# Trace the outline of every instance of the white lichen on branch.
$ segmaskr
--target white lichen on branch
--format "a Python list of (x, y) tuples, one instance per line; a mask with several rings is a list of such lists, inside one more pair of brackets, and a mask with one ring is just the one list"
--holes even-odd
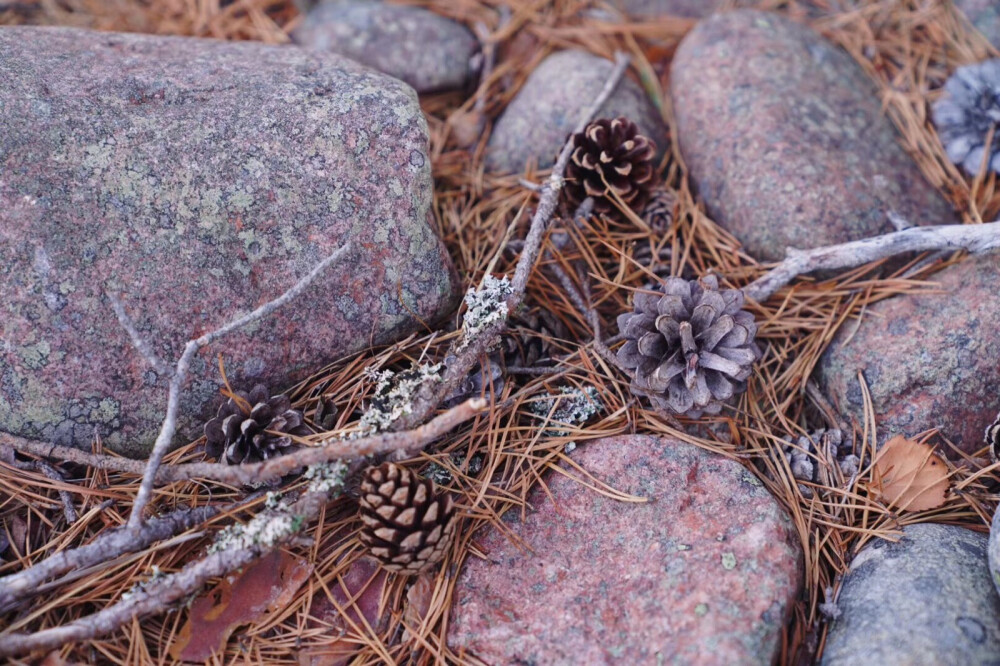
[(498, 322), (505, 321), (509, 313), (506, 300), (513, 292), (513, 286), (507, 275), (499, 279), (492, 275), (486, 275), (480, 288), (470, 288), (463, 299), (467, 309), (463, 317), (463, 330), (464, 334), (463, 347), (485, 330)]
[(397, 372), (390, 370), (385, 370), (375, 375), (376, 383), (370, 405), (360, 419), (361, 432), (365, 434), (387, 431), (397, 419), (412, 413), (414, 400), (421, 387), (428, 383), (440, 382), (442, 363), (435, 364), (421, 364), (409, 369)]
[(254, 547), (269, 549), (301, 529), (303, 524), (303, 517), (295, 514), (292, 509), (293, 505), (278, 493), (271, 492), (267, 494), (265, 501), (265, 510), (259, 513), (246, 523), (230, 525), (219, 532), (208, 549), (209, 554), (229, 550), (247, 549)]
[(348, 466), (341, 460), (328, 463), (320, 463), (309, 466), (304, 473), (304, 478), (309, 479), (308, 492), (323, 493), (342, 487), (349, 471)]

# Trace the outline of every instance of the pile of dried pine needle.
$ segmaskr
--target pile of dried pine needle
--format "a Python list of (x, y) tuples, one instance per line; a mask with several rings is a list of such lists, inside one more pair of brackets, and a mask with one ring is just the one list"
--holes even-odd
[[(840, 326), (853, 326), (866, 305), (905, 291), (933, 288), (934, 264), (902, 278), (908, 267), (868, 266), (823, 282), (802, 281), (754, 308), (767, 351), (738, 406), (720, 416), (679, 424), (662, 418), (631, 397), (625, 379), (592, 351), (590, 328), (546, 266), (557, 261), (578, 284), (590, 290), (608, 332), (634, 290), (657, 279), (635, 252), (651, 244), (671, 274), (716, 272), (732, 285), (744, 285), (763, 271), (697, 204), (688, 186), (683, 162), (675, 148), (664, 169), (665, 184), (678, 191), (677, 216), (665, 237), (638, 223), (556, 224), (575, 242), (552, 244), (533, 273), (522, 321), (547, 311), (561, 324), (559, 336), (518, 327), (514, 332), (519, 345), (541, 337), (557, 361), (555, 374), (508, 377), (497, 400), (504, 403), (449, 435), (409, 465), (425, 472), (433, 462), (447, 469), (467, 519), (434, 583), (430, 607), (423, 619), (403, 618), (408, 579), (391, 577), (382, 599), (386, 623), (356, 627), (357, 664), (463, 662), (445, 644), (449, 607), (456, 573), (465, 559), (476, 555), (475, 531), (488, 524), (504, 529), (498, 518), (508, 509), (523, 510), (529, 490), (544, 483), (545, 472), (566, 459), (565, 444), (626, 432), (669, 435), (738, 460), (756, 473), (794, 518), (805, 556), (805, 582), (784, 635), (780, 663), (807, 663), (822, 650), (825, 622), (822, 608), (856, 550), (875, 536), (890, 536), (905, 524), (933, 520), (985, 531), (998, 496), (989, 493), (1000, 477), (981, 457), (950, 464), (952, 491), (943, 507), (923, 512), (890, 511), (872, 489), (871, 453), (874, 415), (849, 426), (855, 449), (866, 465), (851, 487), (819, 487), (810, 499), (803, 497), (781, 454), (782, 437), (839, 425), (839, 417), (806, 384), (817, 359)], [(637, 23), (612, 21), (599, 4), (582, 0), (408, 0), (489, 32), (497, 50), (496, 67), (475, 95), (448, 93), (421, 100), (429, 120), (435, 183), (434, 213), (440, 231), (467, 287), (478, 284), (488, 270), (499, 275), (513, 267), (517, 253), (503, 250), (508, 232), (523, 236), (535, 195), (512, 178), (484, 175), (481, 159), (490, 125), (536, 64), (550, 50), (576, 46), (609, 57), (617, 48), (629, 52), (642, 83), (661, 104), (668, 126), (673, 126), (666, 90), (672, 52), (693, 22), (679, 18)], [(997, 54), (950, 6), (935, 0), (771, 2), (755, 3), (808, 22), (851, 53), (880, 86), (885, 109), (923, 173), (960, 210), (967, 224), (993, 219), (1000, 211), (996, 175), (966, 179), (947, 160), (927, 116), (928, 105), (955, 66)], [(11, 541), (0, 574), (10, 573), (125, 522), (138, 478), (65, 466), (66, 484), (0, 461), (0, 539)], [(282, 43), (301, 18), (292, 0), (25, 0), (0, 4), (0, 23), (32, 22)], [(331, 629), (310, 618), (311, 608), (339, 584), (339, 576), (361, 555), (353, 500), (344, 497), (331, 504), (295, 550), (315, 564), (314, 572), (288, 604), (236, 634), (217, 663), (297, 663), (299, 652), (329, 642)], [(265, 501), (259, 497), (235, 515), (220, 515), (203, 527), (114, 562), (36, 598), (28, 611), (2, 618), (13, 631), (58, 626), (114, 602), (156, 568), (171, 572), (201, 554), (218, 528), (247, 517)], [(445, 325), (385, 348), (369, 350), (331, 365), (292, 391), (298, 405), (311, 414), (321, 396), (338, 404), (338, 429), (357, 417), (373, 387), (363, 369), (395, 368), (420, 359), (440, 360), (455, 327)], [(168, 653), (188, 612), (184, 609), (140, 620), (103, 639), (58, 650), (48, 663), (172, 663)], [(531, 406), (564, 386), (596, 387), (604, 407), (587, 425), (546, 436)], [(186, 481), (156, 490), (156, 511), (239, 498), (242, 490)], [(487, 125), (482, 137), (472, 146), (457, 145), (481, 112)], [(68, 526), (58, 491), (69, 491), (80, 518)], [(170, 454), (168, 462), (199, 460), (199, 441)], [(501, 26), (501, 5), (511, 10)]]

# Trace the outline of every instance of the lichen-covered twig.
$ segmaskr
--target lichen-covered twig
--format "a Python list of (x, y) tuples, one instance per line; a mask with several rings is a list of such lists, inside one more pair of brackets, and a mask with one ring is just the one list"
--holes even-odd
[(299, 527), (314, 519), (332, 496), (341, 493), (343, 486), (342, 482), (318, 491), (306, 491), (297, 502), (283, 511), (294, 516), (295, 520), (290, 528), (274, 535), (268, 539), (215, 550), (203, 558), (190, 563), (177, 572), (150, 581), (116, 603), (98, 612), (59, 626), (32, 633), (12, 633), (0, 636), (0, 659), (37, 650), (50, 650), (70, 642), (89, 640), (112, 632), (136, 618), (159, 612), (198, 590), (210, 579), (220, 577), (249, 564), (259, 557), (289, 541), (297, 535)]
[(205, 506), (192, 509), (184, 509), (147, 521), (137, 533), (121, 528), (104, 532), (88, 545), (55, 553), (33, 566), (0, 579), (0, 612), (5, 612), (19, 599), (34, 593), (37, 587), (48, 580), (77, 569), (84, 569), (127, 553), (140, 551), (152, 544), (172, 537), (216, 515), (221, 510), (215, 507)]
[(762, 303), (797, 276), (815, 271), (851, 268), (906, 252), (939, 251), (956, 251), (963, 250), (973, 253), (979, 253), (1000, 247), (1000, 221), (978, 225), (949, 225), (914, 227), (871, 238), (807, 250), (787, 249), (787, 258), (760, 278), (743, 288), (746, 297)]
[[(208, 480), (234, 485), (251, 485), (275, 479), (310, 465), (341, 459), (350, 459), (399, 451), (411, 454), (478, 414), (485, 406), (483, 399), (475, 398), (462, 403), (442, 413), (427, 423), (408, 431), (398, 432), (382, 432), (352, 439), (331, 439), (320, 446), (304, 447), (294, 452), (258, 463), (238, 465), (204, 462), (160, 466), (154, 478), (154, 484), (158, 485), (195, 479)], [(8, 444), (20, 452), (55, 459), (64, 459), (102, 469), (139, 474), (145, 470), (141, 461), (87, 453), (78, 450), (0, 434), (0, 445)]]
[[(397, 430), (409, 429), (424, 421), (466, 377), (481, 356), (497, 344), (508, 326), (505, 319), (481, 328), (473, 338), (460, 340), (448, 352), (454, 355), (440, 382), (424, 384), (416, 398), (411, 413), (398, 420), (392, 427)], [(557, 208), (565, 171), (573, 150), (573, 143), (571, 138), (564, 145), (540, 194), (538, 205), (534, 214), (511, 280), (511, 291), (506, 301), (507, 312), (514, 312), (523, 301), (529, 277), (537, 259), (545, 232)], [(583, 130), (611, 95), (626, 72), (630, 59), (625, 53), (617, 53), (614, 68), (600, 92), (583, 114), (571, 135)]]
[(217, 329), (187, 342), (183, 352), (177, 363), (169, 384), (166, 414), (159, 433), (149, 457), (142, 482), (135, 498), (127, 527), (136, 532), (142, 524), (143, 512), (150, 498), (158, 469), (173, 440), (177, 425), (180, 394), (190, 363), (197, 352), (217, 340), (253, 322), (260, 320), (300, 295), (312, 283), (314, 279), (347, 253), (351, 246), (347, 243), (320, 262), (307, 274), (281, 295), (243, 316), (237, 318)]

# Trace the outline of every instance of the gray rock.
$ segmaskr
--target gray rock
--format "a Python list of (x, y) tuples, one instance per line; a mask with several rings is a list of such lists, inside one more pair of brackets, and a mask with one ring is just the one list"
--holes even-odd
[(955, 6), (964, 13), (975, 28), (981, 32), (994, 47), (1000, 48), (1000, 5), (994, 0), (953, 0)]
[(310, 12), (302, 24), (293, 34), (294, 41), (305, 47), (342, 55), (409, 83), (418, 93), (439, 91), (466, 87), (473, 72), (472, 59), (479, 47), (478, 41), (468, 29), (453, 21), (425, 9), (364, 0), (348, 0), (321, 4)]
[(809, 248), (863, 238), (893, 230), (887, 214), (894, 211), (916, 225), (949, 223), (956, 219), (949, 205), (923, 178), (916, 164), (899, 145), (899, 136), (882, 111), (877, 88), (850, 56), (806, 27), (773, 13), (740, 10), (716, 14), (700, 22), (683, 40), (672, 63), (671, 86), (679, 145), (697, 190), (713, 219), (734, 234), (754, 258), (771, 261), (785, 257), (785, 247)]
[(180, 439), (195, 438), (220, 397), (216, 354), (221, 351), (235, 389), (260, 381), (279, 391), (342, 355), (404, 334), (448, 312), (454, 303), (452, 266), (428, 222), (432, 192), (426, 123), (410, 86), (337, 56), (284, 47), (49, 28), (0, 28), (0, 284), (4, 295), (0, 357), (0, 429), (23, 436), (89, 447), (97, 429), (107, 446), (138, 457), (147, 452), (165, 410), (167, 377), (154, 371), (133, 348), (107, 296), (118, 294), (125, 310), (160, 359), (173, 364), (187, 339), (215, 328), (281, 294), (322, 259), (350, 240), (353, 254), (320, 277), (302, 296), (264, 321), (232, 335), (196, 356), (182, 402)]
[(994, 323), (1000, 320), (1000, 300), (996, 296), (996, 286), (1000, 278), (1000, 255), (990, 254), (966, 259), (931, 276), (941, 293), (901, 294), (869, 306), (860, 324), (845, 323), (817, 364), (817, 379), (841, 411), (862, 423), (865, 403), (857, 373), (862, 372), (871, 395), (880, 442), (895, 434), (911, 436), (935, 427), (967, 454), (983, 447), (983, 433), (1000, 409), (1000, 328)]
[(669, 17), (692, 18), (701, 18), (710, 14), (723, 6), (723, 0), (617, 0), (613, 3), (628, 15), (637, 18), (658, 18)]
[[(535, 160), (541, 169), (551, 166), (566, 140), (578, 123), (581, 115), (601, 91), (614, 66), (613, 62), (579, 50), (568, 50), (551, 54), (535, 69), (495, 125), (487, 149), (486, 167), (490, 172), (509, 173), (521, 172), (528, 161)], [(667, 146), (667, 131), (658, 112), (640, 85), (626, 77), (597, 113), (596, 118), (626, 116), (637, 124), (642, 132), (656, 143), (659, 160)]]
[(877, 539), (855, 557), (845, 578), (837, 603), (840, 613), (830, 629), (821, 663), (825, 666), (854, 666), (860, 664), (906, 664), (910, 666), (938, 666), (945, 664), (968, 666), (996, 664), (1000, 653), (1000, 598), (989, 581), (986, 536), (960, 527), (938, 524), (918, 524), (905, 527), (899, 543)]

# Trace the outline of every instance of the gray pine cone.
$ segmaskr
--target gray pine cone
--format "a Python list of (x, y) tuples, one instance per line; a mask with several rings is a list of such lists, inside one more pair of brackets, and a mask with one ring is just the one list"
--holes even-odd
[(271, 396), (264, 385), (258, 384), (248, 394), (239, 390), (235, 393), (251, 408), (249, 413), (243, 411), (239, 403), (231, 398), (222, 404), (216, 417), (207, 422), (204, 428), (207, 455), (229, 464), (254, 463), (287, 453), (297, 448), (292, 436), (307, 436), (313, 433), (305, 424), (302, 412), (291, 408), (290, 400), (286, 395)]
[[(934, 122), (949, 159), (963, 168), (970, 175), (977, 175), (983, 162), (985, 150), (989, 153), (986, 157), (987, 168), (1000, 173), (1000, 58), (959, 67), (946, 82), (943, 95), (933, 105), (932, 113)], [(984, 146), (990, 128), (997, 124), (990, 146)]]
[(742, 309), (744, 298), (741, 290), (731, 289), (720, 290), (715, 275), (691, 281), (671, 276), (665, 280), (662, 294), (637, 293), (633, 312), (618, 317), (619, 330), (627, 340), (617, 353), (617, 359), (625, 367), (635, 371), (631, 387), (634, 394), (649, 398), (655, 407), (694, 417), (707, 413), (718, 413), (723, 403), (744, 390), (754, 362), (762, 355), (754, 340), (757, 328), (752, 314)]
[[(808, 436), (800, 436), (796, 439), (789, 435), (782, 438), (787, 442), (782, 448), (782, 453), (787, 461), (793, 477), (797, 480), (830, 485), (833, 479), (828, 470), (822, 469), (830, 464), (836, 464), (845, 480), (857, 474), (861, 466), (861, 461), (853, 452), (851, 442), (845, 441), (841, 430), (835, 429), (825, 430), (821, 429)], [(798, 483), (799, 492), (807, 499), (813, 497), (814, 493), (812, 487)]]

